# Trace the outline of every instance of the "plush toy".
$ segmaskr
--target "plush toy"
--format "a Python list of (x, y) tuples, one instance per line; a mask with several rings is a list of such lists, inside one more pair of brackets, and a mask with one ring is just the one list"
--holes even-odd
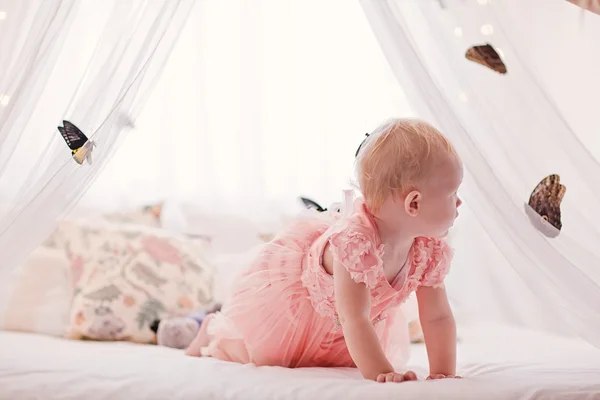
[(156, 320), (151, 324), (150, 328), (156, 335), (156, 341), (158, 345), (185, 350), (195, 337), (200, 327), (207, 315), (218, 311), (222, 308), (220, 304), (215, 304), (207, 309), (198, 309), (182, 317), (177, 317), (160, 320)]

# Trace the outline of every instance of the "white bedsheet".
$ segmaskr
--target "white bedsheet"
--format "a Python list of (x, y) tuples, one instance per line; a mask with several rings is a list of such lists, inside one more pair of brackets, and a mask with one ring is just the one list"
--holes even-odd
[[(29, 334), (0, 332), (0, 399), (20, 400), (35, 399), (232, 399), (308, 399), (312, 400), (357, 399), (519, 399), (600, 399), (600, 352), (583, 342), (515, 329), (487, 325), (462, 329), (459, 347), (459, 372), (466, 377), (460, 380), (426, 381), (397, 384), (380, 384), (362, 380), (356, 370), (342, 369), (288, 369), (226, 363), (211, 359), (186, 357), (179, 351), (162, 347), (117, 343), (79, 342)], [(415, 346), (410, 365), (423, 378), (426, 373), (427, 360), (423, 346)]]

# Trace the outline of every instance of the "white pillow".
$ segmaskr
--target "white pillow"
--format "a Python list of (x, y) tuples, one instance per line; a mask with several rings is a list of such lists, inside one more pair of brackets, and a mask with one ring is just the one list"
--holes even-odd
[(39, 247), (28, 258), (25, 263), (11, 272), (7, 280), (0, 282), (0, 329), (38, 333), (62, 337), (69, 322), (69, 312), (73, 289), (73, 277), (69, 262), (61, 250)]

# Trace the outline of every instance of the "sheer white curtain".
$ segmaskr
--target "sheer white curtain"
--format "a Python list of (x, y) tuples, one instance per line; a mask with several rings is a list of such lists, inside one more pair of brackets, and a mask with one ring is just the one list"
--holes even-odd
[[(56, 222), (76, 203), (110, 158), (122, 132), (127, 130), (126, 120), (134, 120), (142, 109), (186, 20), (193, 2), (189, 0), (162, 0), (146, 1), (132, 0), (102, 1), (37, 0), (21, 1), (0, 0), (0, 253), (2, 257), (0, 275), (16, 266), (42, 241), (53, 231)], [(70, 151), (56, 129), (63, 119), (72, 121), (99, 145), (94, 151), (94, 165), (79, 165), (72, 160)]]
[[(40, 48), (45, 58), (23, 58), (39, 74), (13, 79), (20, 66), (0, 62), (0, 132), (2, 136), (0, 199), (30, 201), (24, 218), (17, 207), (3, 217), (3, 228), (17, 221), (18, 229), (0, 234), (0, 250), (6, 253), (17, 244), (32, 247), (52, 230), (54, 220), (79, 198), (98, 172), (103, 172), (80, 202), (82, 206), (117, 208), (170, 198), (190, 202), (211, 210), (250, 210), (257, 215), (275, 209), (279, 212), (303, 194), (325, 204), (337, 200), (350, 179), (355, 150), (365, 134), (387, 117), (419, 115), (439, 125), (456, 143), (465, 158), (468, 173), (463, 194), (467, 203), (455, 236), (458, 256), (448, 282), (455, 305), (476, 315), (565, 331), (561, 321), (598, 344), (599, 264), (597, 211), (600, 206), (600, 169), (589, 151), (600, 153), (597, 118), (599, 16), (590, 13), (583, 20), (580, 9), (564, 1), (454, 0), (442, 11), (438, 1), (364, 0), (360, 3), (348, 1), (209, 0), (190, 2), (122, 1), (111, 3), (54, 1), (22, 2), (0, 1), (0, 60), (16, 60), (21, 40), (29, 33), (28, 54), (33, 57)], [(59, 119), (75, 117), (86, 131), (99, 125), (129, 86), (162, 33), (169, 38), (144, 78), (144, 85), (136, 87), (100, 134), (94, 167), (76, 166), (54, 128)], [(548, 173), (559, 172), (568, 188), (564, 203), (564, 228), (559, 238), (550, 241), (538, 234), (523, 214), (523, 204), (535, 184)], [(463, 58), (467, 46), (487, 41), (501, 48), (510, 72), (501, 77)], [(68, 18), (71, 4), (88, 10), (76, 18)], [(121, 143), (120, 133), (128, 128), (122, 117), (130, 116), (134, 125)], [(105, 66), (108, 59), (121, 72), (116, 78)], [(56, 36), (43, 34), (46, 26), (56, 28)], [(4, 263), (11, 266), (18, 257), (12, 252)], [(52, 24), (52, 7), (61, 7)], [(131, 25), (127, 17), (137, 18), (141, 25)], [(118, 56), (128, 42), (126, 57)], [(117, 142), (121, 145), (108, 164)]]
[(250, 0), (198, 1), (147, 106), (106, 170), (82, 200), (82, 204), (107, 207), (120, 207), (173, 197), (202, 206), (214, 211), (250, 208), (255, 212), (296, 206), (297, 196), (306, 195), (326, 204), (340, 200), (341, 191), (350, 181), (355, 151), (365, 134), (388, 117), (413, 115), (358, 3), (345, 0), (307, 1)]
[[(599, 17), (591, 13), (582, 20), (580, 9), (566, 2), (538, 0), (516, 2), (509, 0), (448, 1), (444, 10), (434, 1), (413, 2), (398, 0), (361, 0), (363, 8), (396, 76), (419, 115), (432, 121), (451, 137), (464, 159), (467, 172), (462, 194), (466, 204), (456, 235), (457, 258), (448, 285), (454, 300), (463, 310), (479, 318), (498, 319), (565, 333), (576, 333), (600, 347), (600, 279), (598, 243), (600, 236), (596, 214), (600, 204), (600, 165), (591, 152), (592, 148), (598, 149), (596, 98), (600, 85), (596, 66), (600, 55), (596, 40), (600, 33)], [(559, 173), (568, 190), (563, 203), (563, 228), (559, 237), (548, 240), (533, 227), (524, 213), (524, 204), (535, 185), (549, 173)], [(508, 75), (497, 74), (464, 58), (467, 47), (488, 42), (500, 49), (508, 68)]]

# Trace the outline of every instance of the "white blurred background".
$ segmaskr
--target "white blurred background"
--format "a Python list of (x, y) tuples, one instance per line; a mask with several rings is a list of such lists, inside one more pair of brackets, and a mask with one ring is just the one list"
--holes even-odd
[[(365, 134), (389, 117), (415, 116), (387, 62), (358, 1), (338, 0), (281, 1), (277, 0), (198, 0), (166, 67), (133, 130), (128, 133), (109, 164), (81, 201), (79, 206), (110, 210), (119, 210), (166, 200), (166, 204), (191, 204), (205, 213), (242, 214), (258, 220), (275, 219), (299, 210), (297, 196), (304, 195), (325, 205), (340, 200), (341, 190), (350, 186), (355, 151)], [(529, 21), (512, 27), (523, 30), (523, 46), (528, 46), (527, 62), (546, 87), (583, 143), (596, 155), (600, 155), (600, 125), (598, 121), (598, 98), (600, 79), (589, 79), (598, 75), (599, 55), (585, 50), (595, 45), (593, 35), (580, 35), (590, 28), (598, 29), (599, 16), (581, 17), (576, 7), (540, 7), (544, 2), (535, 0), (510, 9), (518, 21)], [(485, 232), (477, 231), (467, 200), (452, 238), (456, 247), (456, 260), (448, 284), (456, 304), (485, 311), (492, 317), (520, 323), (533, 315), (520, 309), (523, 297), (510, 304), (511, 291), (520, 291), (521, 282)], [(491, 23), (479, 28), (493, 41), (494, 27)], [(79, 39), (78, 48), (89, 52), (84, 34)], [(478, 0), (483, 14), (488, 1)], [(452, 34), (459, 35), (463, 27), (457, 27)], [(504, 58), (510, 68), (510, 53)], [(8, 100), (0, 98), (0, 108)], [(537, 303), (532, 296), (526, 303)], [(530, 193), (522, 193), (524, 202)]]

